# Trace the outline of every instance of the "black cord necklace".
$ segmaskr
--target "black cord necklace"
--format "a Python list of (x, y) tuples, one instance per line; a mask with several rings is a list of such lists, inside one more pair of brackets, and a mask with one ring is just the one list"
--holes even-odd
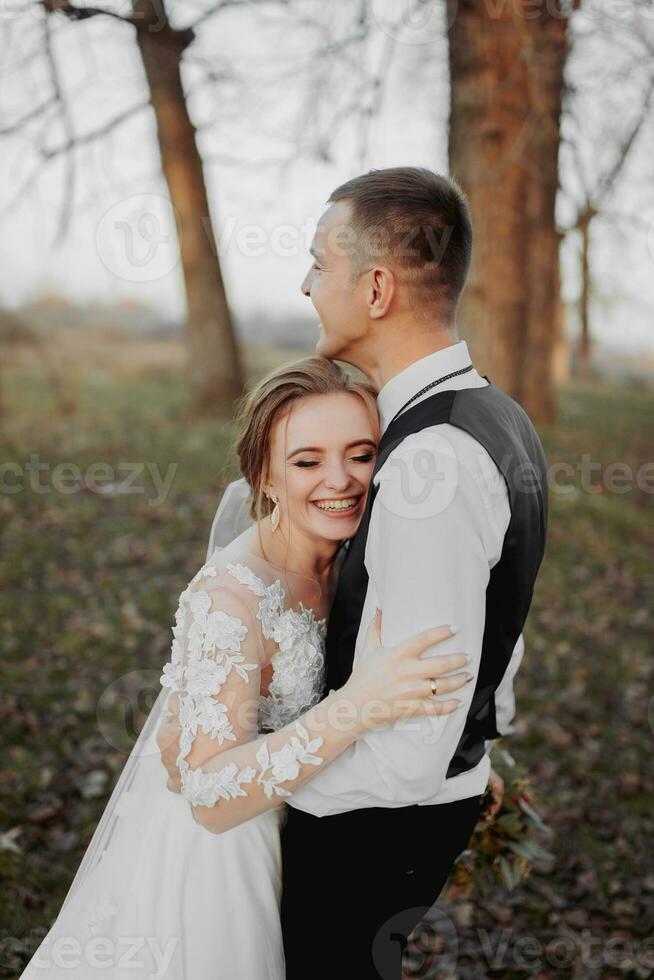
[(473, 365), (471, 364), (463, 368), (446, 375), (432, 382), (424, 387), (409, 399), (399, 410), (394, 416), (386, 428), (388, 429), (398, 416), (412, 403), (430, 389), (452, 378), (468, 372), (473, 369)]

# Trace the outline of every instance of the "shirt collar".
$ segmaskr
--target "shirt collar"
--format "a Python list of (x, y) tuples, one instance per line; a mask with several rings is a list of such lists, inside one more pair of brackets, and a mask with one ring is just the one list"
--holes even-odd
[[(378, 392), (377, 403), (380, 416), (382, 434), (393, 417), (409, 399), (429, 383), (471, 364), (471, 360), (466, 342), (462, 340), (454, 344), (434, 352), (416, 361), (389, 380)], [(448, 390), (459, 379), (455, 378), (438, 386), (434, 391)]]

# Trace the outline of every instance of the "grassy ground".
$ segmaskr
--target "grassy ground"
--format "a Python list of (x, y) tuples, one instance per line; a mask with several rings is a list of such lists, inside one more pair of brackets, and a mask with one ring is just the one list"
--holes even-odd
[[(208, 530), (221, 486), (235, 475), (231, 426), (188, 419), (182, 384), (174, 380), (179, 350), (143, 359), (139, 370), (111, 361), (109, 338), (102, 370), (91, 369), (77, 345), (69, 360), (60, 359), (54, 384), (48, 363), (36, 370), (34, 352), (12, 353), (3, 376), (5, 415), (1, 436), (4, 488), (1, 492), (0, 637), (4, 685), (0, 790), (0, 978), (17, 977), (26, 955), (54, 918), (124, 759), (126, 725), (138, 729), (156, 692), (160, 665), (168, 659), (171, 620), (179, 593), (204, 557)], [(560, 424), (543, 433), (550, 461), (568, 464), (555, 478), (569, 489), (552, 491), (549, 545), (528, 628), (526, 658), (518, 680), (519, 725), (507, 748), (529, 769), (539, 808), (554, 832), (547, 845), (556, 857), (513, 892), (501, 888), (491, 898), (460, 899), (445, 908), (459, 936), (456, 977), (645, 977), (654, 975), (654, 946), (647, 944), (654, 919), (653, 806), (654, 704), (652, 700), (652, 570), (654, 469), (643, 470), (654, 445), (651, 390), (600, 386), (562, 390)], [(630, 466), (634, 476), (626, 493), (611, 489), (611, 463)], [(254, 351), (250, 362), (255, 372), (267, 365), (267, 354)], [(421, 976), (446, 976), (435, 966)], [(127, 703), (130, 717), (115, 712)], [(619, 489), (626, 479), (612, 472)], [(125, 697), (114, 697), (116, 680)]]

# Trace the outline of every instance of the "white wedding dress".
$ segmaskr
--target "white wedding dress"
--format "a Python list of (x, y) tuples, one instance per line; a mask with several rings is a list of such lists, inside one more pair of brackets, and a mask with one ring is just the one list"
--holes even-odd
[[(226, 547), (216, 549), (179, 598), (170, 663), (163, 668), (162, 690), (118, 782), (55, 923), (23, 973), (24, 980), (92, 980), (99, 977), (115, 980), (284, 980), (284, 959), (279, 914), (281, 887), (280, 821), (283, 817), (283, 778), (289, 755), (268, 766), (266, 796), (279, 795), (279, 805), (221, 834), (212, 834), (194, 821), (189, 800), (199, 801), (203, 790), (185, 760), (199, 731), (224, 748), (235, 738), (228, 710), (216, 697), (228, 675), (246, 684), (252, 675), (251, 650), (261, 657), (257, 728), (263, 734), (291, 723), (320, 699), (323, 685), (325, 622), (313, 612), (320, 607), (319, 585), (311, 579), (282, 570), (247, 550), (243, 533)], [(156, 741), (157, 730), (173, 691), (179, 696), (181, 732), (179, 764), (185, 795), (170, 792)], [(213, 799), (218, 807), (230, 807), (230, 800), (245, 793), (256, 772), (233, 768), (213, 776)], [(226, 612), (220, 608), (221, 596), (229, 597)]]

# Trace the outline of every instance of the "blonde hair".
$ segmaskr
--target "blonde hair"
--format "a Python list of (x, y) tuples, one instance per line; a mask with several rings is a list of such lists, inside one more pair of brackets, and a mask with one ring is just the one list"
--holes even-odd
[(356, 381), (335, 363), (325, 358), (311, 356), (273, 370), (257, 384), (242, 402), (240, 416), (240, 432), (236, 444), (241, 471), (251, 490), (250, 516), (257, 521), (270, 514), (274, 505), (266, 496), (262, 487), (270, 468), (270, 444), (274, 425), (294, 403), (307, 396), (341, 393), (353, 394), (361, 399), (373, 418), (377, 421), (376, 392), (369, 383)]

